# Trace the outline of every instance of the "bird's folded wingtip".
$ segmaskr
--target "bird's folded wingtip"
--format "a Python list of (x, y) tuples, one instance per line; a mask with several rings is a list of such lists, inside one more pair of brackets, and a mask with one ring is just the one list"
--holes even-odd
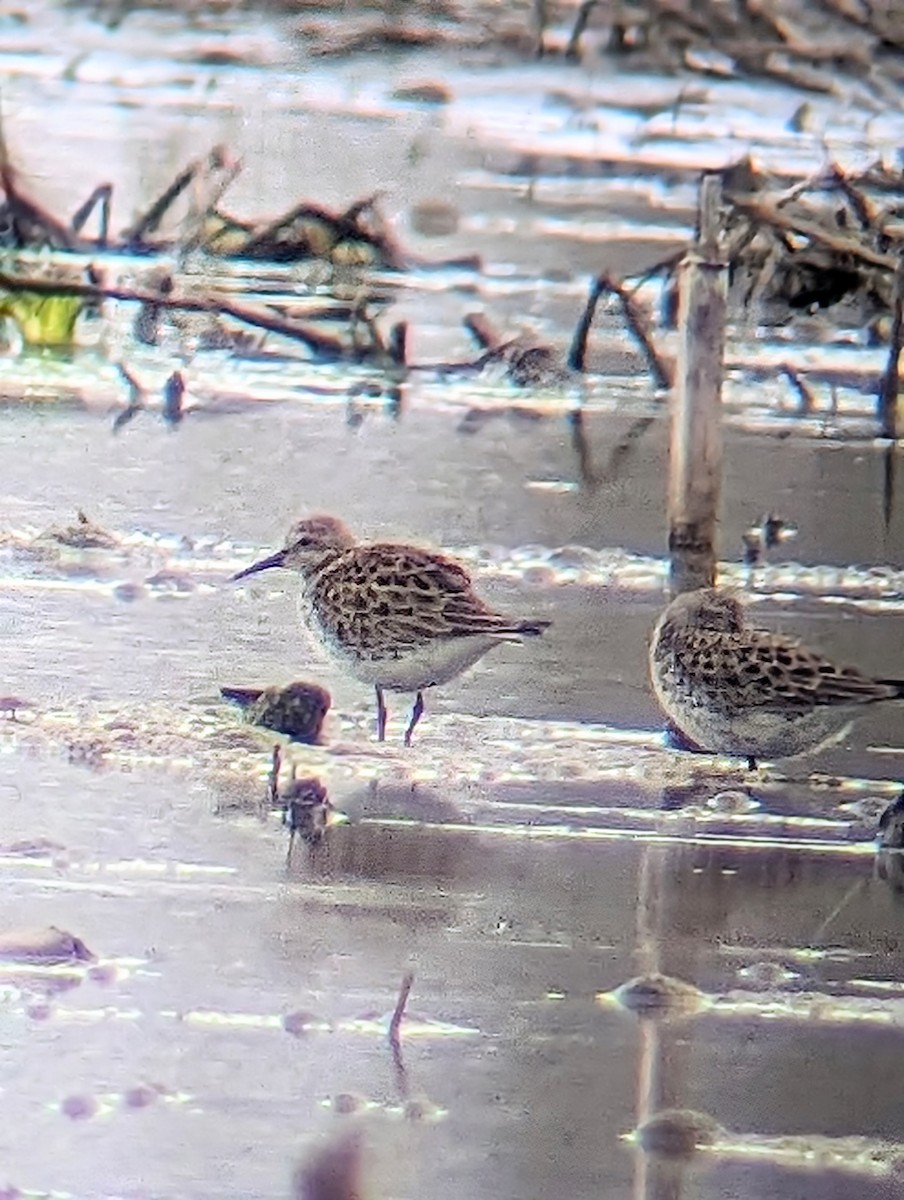
[(517, 631), (527, 636), (541, 636), (552, 624), (551, 620), (541, 619), (536, 620), (528, 620), (521, 623)]
[(904, 680), (898, 679), (881, 679), (876, 681), (881, 685), (894, 689), (897, 698), (904, 699)]

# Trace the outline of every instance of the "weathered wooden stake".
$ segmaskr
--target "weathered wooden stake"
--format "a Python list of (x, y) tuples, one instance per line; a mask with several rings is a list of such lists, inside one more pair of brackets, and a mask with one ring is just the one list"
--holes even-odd
[(904, 253), (898, 260), (894, 283), (893, 307), (888, 361), (880, 384), (879, 395), (879, 417), (882, 429), (881, 437), (897, 440), (904, 436), (904, 415), (899, 397), (900, 387), (900, 360), (904, 338)]
[(535, 53), (538, 58), (542, 57), (545, 49), (544, 42), (545, 31), (547, 22), (547, 0), (533, 0), (531, 15), (531, 21)]
[(672, 595), (715, 583), (716, 559), (715, 542), (722, 473), (721, 395), (727, 292), (727, 267), (720, 250), (721, 204), (721, 177), (715, 174), (703, 176), (700, 193), (698, 238), (695, 247), (687, 253), (679, 269), (679, 317), (680, 343), (675, 385), (671, 398), (670, 462), (668, 508)]

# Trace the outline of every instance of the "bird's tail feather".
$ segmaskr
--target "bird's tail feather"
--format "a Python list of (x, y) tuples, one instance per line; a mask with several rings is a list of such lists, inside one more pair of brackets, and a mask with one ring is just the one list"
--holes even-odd
[(259, 699), (262, 694), (262, 689), (238, 687), (220, 687), (220, 695), (225, 699), (235, 703), (242, 707), (247, 707)]
[(881, 680), (876, 681), (883, 685), (895, 689), (897, 698), (904, 699), (904, 680), (894, 679), (881, 679)]
[(540, 636), (551, 626), (552, 622), (548, 620), (535, 619), (533, 620), (526, 620), (519, 622), (513, 627), (513, 631), (524, 636)]
[(552, 622), (548, 620), (533, 619), (506, 621), (497, 614), (491, 613), (462, 623), (447, 632), (454, 636), (487, 636), (504, 640), (520, 640), (521, 638), (542, 635)]

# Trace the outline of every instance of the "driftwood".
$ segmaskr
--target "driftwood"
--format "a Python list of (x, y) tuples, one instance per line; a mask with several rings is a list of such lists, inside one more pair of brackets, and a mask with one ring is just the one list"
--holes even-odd
[(351, 347), (340, 338), (290, 320), (286, 320), (257, 307), (239, 304), (218, 296), (192, 296), (164, 295), (143, 289), (125, 288), (42, 278), (20, 277), (0, 272), (0, 291), (21, 292), (38, 295), (67, 296), (79, 297), (90, 303), (101, 303), (106, 299), (155, 306), (160, 309), (227, 316), (239, 321), (302, 343), (322, 360), (360, 360), (363, 355), (360, 345)]
[(815, 177), (785, 191), (746, 164), (747, 169), (726, 177), (726, 188), (732, 244), (729, 249), (734, 273), (749, 282), (748, 297), (755, 289), (767, 307), (770, 300), (779, 301), (779, 316), (791, 309), (828, 309), (843, 299), (864, 300), (874, 315), (891, 309), (898, 250), (904, 249), (904, 230), (898, 205), (882, 203), (883, 190), (900, 192), (904, 184), (904, 173), (876, 165), (854, 177), (833, 163)]
[[(900, 437), (896, 343), (904, 336), (904, 324), (899, 317), (900, 289), (899, 263), (904, 252), (904, 205), (898, 198), (904, 190), (904, 172), (878, 163), (853, 176), (833, 162), (815, 176), (789, 188), (781, 186), (745, 159), (722, 173), (726, 213), (724, 253), (730, 269), (729, 317), (766, 325), (785, 325), (798, 313), (821, 314), (827, 322), (868, 328), (873, 344), (890, 344), (888, 364), (879, 390), (878, 411), (886, 436)], [(674, 254), (648, 271), (635, 287), (658, 274), (666, 278), (666, 309), (674, 315), (678, 258)], [(798, 394), (801, 411), (812, 412), (818, 407), (814, 388), (787, 362), (778, 368)], [(652, 364), (654, 380), (660, 376)]]
[(649, 67), (725, 75), (745, 75), (775, 78), (812, 92), (842, 94), (856, 84), (882, 96), (904, 81), (904, 65), (899, 51), (904, 48), (904, 11), (901, 7), (865, 0), (861, 3), (833, 0), (777, 4), (775, 0), (727, 5), (718, 0), (635, 0), (628, 4), (612, 0), (585, 0), (577, 5), (564, 51), (568, 59), (581, 60), (586, 32), (591, 27), (602, 34), (605, 47), (610, 53), (630, 57)]
[[(100, 249), (132, 253), (176, 251), (183, 255), (199, 249), (218, 257), (287, 263), (309, 260), (322, 260), (338, 268), (377, 267), (400, 271), (407, 265), (406, 257), (379, 211), (377, 196), (368, 196), (337, 212), (312, 203), (301, 203), (272, 221), (243, 223), (220, 210), (220, 201), (241, 170), (241, 163), (223, 146), (215, 146), (208, 155), (188, 164), (138, 218), (113, 240), (109, 234), (112, 184), (100, 184), (66, 224), (25, 192), (9, 159), (0, 129), (0, 224), (3, 245), (9, 249), (50, 249), (88, 253)], [(161, 235), (160, 230), (176, 204), (190, 189), (193, 202), (188, 215), (182, 218), (177, 237)], [(85, 236), (83, 230), (91, 214), (100, 205), (100, 234), (95, 240)]]

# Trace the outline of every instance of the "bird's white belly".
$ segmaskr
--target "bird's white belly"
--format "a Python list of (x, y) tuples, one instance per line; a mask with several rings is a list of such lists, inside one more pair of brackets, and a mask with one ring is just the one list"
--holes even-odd
[(712, 753), (754, 757), (769, 760), (791, 758), (825, 748), (840, 741), (850, 729), (854, 713), (847, 707), (818, 707), (807, 713), (777, 713), (771, 710), (753, 709), (739, 713), (728, 713), (678, 700), (674, 695), (659, 695), (663, 707), (680, 730), (703, 750)]
[(352, 655), (342, 648), (331, 646), (332, 652), (355, 678), (370, 685), (398, 691), (418, 691), (428, 687), (446, 683), (473, 665), (502, 639), (495, 637), (469, 636), (469, 637), (439, 639), (416, 649), (403, 651), (396, 657), (371, 658)]

